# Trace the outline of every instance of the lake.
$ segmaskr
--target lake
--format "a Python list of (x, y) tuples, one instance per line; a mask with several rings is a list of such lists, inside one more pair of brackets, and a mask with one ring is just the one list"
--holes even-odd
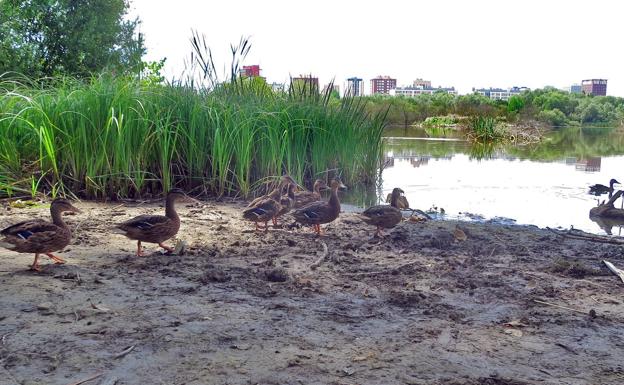
[[(598, 234), (612, 233), (616, 235), (623, 233), (621, 227), (601, 227), (589, 218), (589, 210), (597, 204), (597, 197), (588, 194), (589, 186), (596, 183), (607, 184), (612, 177), (624, 183), (624, 131), (613, 128), (593, 128), (565, 127), (553, 131), (540, 143), (527, 146), (493, 146), (475, 145), (457, 137), (431, 138), (421, 129), (390, 128), (385, 133), (384, 168), (380, 187), (375, 192), (354, 192), (346, 200), (362, 206), (381, 200), (396, 186), (403, 189), (411, 207), (426, 210), (433, 208), (444, 209), (446, 217), (470, 220), (494, 220), (547, 227), (575, 228)], [(605, 194), (600, 200), (607, 199)]]

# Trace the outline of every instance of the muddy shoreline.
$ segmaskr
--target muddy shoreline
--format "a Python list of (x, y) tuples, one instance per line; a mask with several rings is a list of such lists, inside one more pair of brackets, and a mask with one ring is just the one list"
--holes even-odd
[[(189, 244), (184, 255), (162, 255), (155, 245), (147, 245), (148, 257), (134, 257), (135, 243), (109, 231), (110, 225), (140, 214), (161, 213), (160, 204), (120, 204), (78, 203), (84, 214), (66, 218), (75, 230), (73, 243), (59, 254), (68, 260), (68, 265), (52, 265), (44, 259), (41, 274), (25, 270), (33, 257), (0, 249), (0, 384), (71, 384), (99, 375), (84, 384), (445, 384), (624, 384), (624, 285), (600, 262), (605, 258), (624, 269), (624, 247), (565, 238), (535, 227), (449, 221), (403, 222), (382, 241), (371, 238), (374, 229), (361, 223), (353, 213), (343, 213), (336, 222), (325, 227), (326, 235), (317, 239), (310, 229), (285, 226), (259, 235), (239, 216), (243, 202), (218, 203), (209, 201), (181, 207), (182, 226), (178, 237)], [(0, 229), (19, 220), (49, 216), (45, 207), (8, 210), (0, 206)], [(457, 225), (467, 237), (456, 236)]]

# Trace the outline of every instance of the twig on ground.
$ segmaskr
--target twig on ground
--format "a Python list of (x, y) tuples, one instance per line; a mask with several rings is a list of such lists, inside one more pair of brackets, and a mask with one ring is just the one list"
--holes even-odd
[(580, 354), (576, 352), (576, 351), (569, 347), (561, 343), (555, 343), (556, 346), (560, 347), (569, 352), (575, 355), (576, 355)]
[(589, 313), (584, 311), (572, 308), (565, 306), (554, 304), (547, 302), (539, 300), (534, 299), (533, 301), (537, 303), (562, 309), (579, 313), (586, 315), (590, 314)]
[(624, 270), (622, 270), (616, 267), (610, 262), (606, 260), (603, 260), (603, 262), (608, 268), (611, 272), (612, 272), (622, 280), (623, 283), (624, 281)]
[(613, 238), (605, 236), (595, 235), (586, 233), (576, 230), (570, 229), (572, 230), (562, 231), (556, 230), (549, 227), (546, 227), (547, 230), (557, 235), (561, 236), (565, 238), (576, 239), (591, 241), (596, 242), (613, 244), (624, 245), (624, 240), (620, 239)]
[(69, 384), (70, 385), (79, 385), (84, 383), (95, 379), (98, 378), (104, 374), (101, 372), (99, 372), (99, 373), (79, 381)]
[(313, 263), (308, 267), (312, 270), (313, 270), (317, 269), (327, 258), (329, 254), (328, 247), (326, 243), (321, 241), (322, 242), (320, 242), (323, 248), (323, 252), (321, 256)]
[(352, 273), (348, 273), (342, 274), (345, 276), (363, 276), (378, 275), (392, 273), (398, 271), (403, 268), (409, 266), (414, 265), (419, 263), (419, 261), (411, 261), (413, 262), (406, 263), (393, 268), (376, 271), (364, 272)]
[(118, 359), (123, 357), (131, 352), (136, 346), (137, 345), (133, 345), (127, 348), (123, 351), (117, 354), (112, 358), (117, 359)]

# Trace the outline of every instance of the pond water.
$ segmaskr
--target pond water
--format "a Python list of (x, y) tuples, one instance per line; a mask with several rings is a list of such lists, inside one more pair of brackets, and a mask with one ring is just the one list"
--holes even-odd
[[(568, 127), (552, 131), (541, 143), (527, 146), (492, 146), (474, 145), (458, 137), (430, 138), (423, 130), (395, 128), (386, 130), (384, 169), (380, 189), (365, 195), (359, 194), (359, 204), (364, 205), (372, 200), (380, 200), (396, 186), (403, 189), (411, 207), (426, 210), (435, 207), (444, 209), (446, 217), (470, 220), (512, 220), (519, 224), (567, 228), (571, 227), (598, 234), (612, 233), (616, 235), (624, 233), (620, 226), (601, 226), (589, 218), (589, 210), (597, 204), (597, 197), (588, 194), (588, 186), (597, 183), (607, 184), (612, 177), (624, 183), (624, 131), (613, 128), (590, 128)], [(606, 194), (599, 199), (607, 199)]]

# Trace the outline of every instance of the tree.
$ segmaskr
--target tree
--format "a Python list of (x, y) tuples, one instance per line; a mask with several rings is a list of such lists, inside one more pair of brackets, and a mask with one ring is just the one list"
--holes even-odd
[(523, 98), (520, 96), (516, 95), (509, 97), (508, 104), (508, 111), (511, 112), (518, 112), (525, 106), (525, 102)]
[(139, 20), (124, 20), (129, 4), (127, 0), (0, 0), (0, 73), (11, 71), (18, 72), (34, 78), (59, 75), (70, 75), (81, 77), (106, 69), (120, 73), (138, 73), (141, 69), (141, 58), (145, 52), (142, 35), (135, 33)]

